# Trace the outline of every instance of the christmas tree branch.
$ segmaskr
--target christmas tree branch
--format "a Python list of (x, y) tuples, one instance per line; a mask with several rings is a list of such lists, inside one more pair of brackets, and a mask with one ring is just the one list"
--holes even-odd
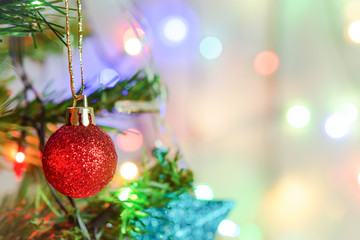
[(110, 205), (106, 210), (102, 212), (97, 216), (91, 220), (91, 222), (87, 225), (91, 228), (94, 229), (94, 235), (95, 239), (99, 239), (97, 238), (98, 234), (98, 231), (109, 219), (110, 218), (114, 215), (115, 211), (114, 212), (114, 207), (111, 203)]
[[(147, 170), (144, 164), (144, 173), (138, 180), (125, 185), (122, 189), (112, 192), (108, 198), (97, 197), (81, 211), (77, 207), (73, 199), (69, 199), (74, 209), (77, 227), (73, 226), (75, 222), (54, 190), (50, 188), (49, 194), (53, 195), (53, 201), (59, 206), (57, 210), (42, 193), (42, 198), (46, 205), (58, 214), (58, 210), (66, 214), (52, 219), (57, 223), (66, 216), (73, 229), (64, 233), (66, 238), (80, 235), (88, 239), (92, 237), (99, 239), (106, 235), (108, 239), (114, 239), (113, 234), (120, 235), (124, 237), (131, 237), (133, 233), (140, 233), (144, 231), (135, 226), (135, 222), (141, 222), (141, 218), (148, 216), (145, 210), (150, 207), (163, 206), (176, 196), (190, 189), (192, 174), (183, 170), (178, 170), (176, 166), (177, 157), (173, 162), (167, 159), (167, 153), (161, 153), (157, 150), (155, 155), (159, 162), (152, 168)], [(5, 99), (0, 108), (0, 131), (11, 132), (16, 129), (30, 131), (29, 127), (35, 129), (40, 141), (38, 148), (42, 150), (45, 139), (45, 122), (54, 123), (65, 122), (64, 113), (66, 107), (73, 105), (70, 99), (56, 104), (49, 100), (45, 102), (39, 93), (34, 89), (25, 72), (22, 63), (22, 56), (11, 49), (12, 59), (26, 90), (34, 93), (36, 99), (29, 101), (22, 94), (10, 99), (6, 93), (3, 97)], [(106, 110), (111, 112), (119, 100), (128, 100), (153, 101), (160, 96), (160, 81), (157, 75), (153, 80), (149, 80), (144, 72), (140, 71), (130, 79), (118, 82), (113, 88), (100, 88), (88, 96), (90, 104), (98, 111)], [(137, 196), (124, 201), (119, 201), (118, 195), (125, 187), (132, 190), (131, 196)], [(41, 234), (48, 237), (49, 225), (38, 221), (35, 226), (42, 230)], [(106, 225), (109, 221), (114, 224), (114, 228), (108, 232), (104, 231)], [(98, 215), (90, 218), (85, 214), (94, 215), (89, 211), (97, 206)], [(54, 230), (59, 229), (63, 230), (62, 224), (54, 224)], [(8, 135), (10, 140), (21, 140), (12, 134)], [(84, 222), (89, 222), (88, 226), (92, 231), (92, 236), (89, 233)], [(175, 182), (171, 182), (172, 176), (178, 175)], [(30, 120), (23, 126), (25, 118)], [(7, 91), (0, 87), (0, 92)], [(27, 103), (23, 105), (24, 98)], [(164, 184), (164, 179), (169, 182)], [(40, 107), (41, 111), (35, 111)], [(51, 131), (47, 127), (46, 131)], [(186, 180), (182, 182), (178, 179)], [(32, 232), (36, 236), (37, 232)]]
[[(43, 152), (45, 141), (45, 107), (43, 101), (29, 80), (23, 65), (23, 46), (24, 48), (23, 38), (19, 37), (10, 37), (10, 54), (13, 64), (16, 68), (17, 72), (21, 74), (20, 78), (24, 86), (24, 92), (25, 106), (24, 104), (25, 109), (22, 124), (27, 127), (29, 121), (28, 114), (28, 109), (29, 101), (27, 95), (27, 91), (32, 91), (35, 95), (35, 100), (39, 103), (41, 108), (40, 113), (40, 123), (33, 121), (33, 126), (36, 130), (38, 134), (40, 140), (39, 147), (40, 152)], [(73, 199), (69, 198), (70, 202), (74, 208), (77, 220), (79, 226), (85, 234), (89, 235), (86, 228), (81, 219)], [(49, 184), (48, 184), (51, 193), (62, 211), (68, 216), (68, 212), (58, 197), (53, 187)], [(23, 151), (22, 142), (26, 135), (26, 131), (22, 129), (21, 133), (21, 137), (19, 145), (22, 152)], [(69, 221), (73, 222), (72, 216), (69, 216)], [(86, 235), (84, 238), (88, 239)]]
[(44, 30), (49, 29), (64, 43), (63, 38), (64, 31), (64, 27), (57, 24), (53, 22), (48, 21), (40, 12), (48, 11), (51, 10), (61, 14), (61, 16), (65, 16), (65, 13), (58, 7), (54, 5), (63, 1), (61, 0), (48, 2), (44, 0), (34, 1), (36, 0), (2, 0), (0, 7), (0, 36), (27, 36), (32, 35), (35, 44), (34, 33), (40, 32), (44, 32)]
[[(69, 199), (75, 210), (77, 221), (81, 221), (80, 225), (84, 228), (86, 221), (88, 229), (92, 231), (91, 235), (83, 228), (75, 226), (73, 221), (69, 222), (64, 214), (57, 216), (52, 213), (52, 209), (59, 213), (59, 208), (52, 204), (54, 200), (45, 196), (50, 191), (42, 191), (40, 186), (43, 202), (39, 202), (35, 205), (37, 210), (33, 210), (31, 198), (27, 198), (26, 205), (17, 205), (16, 211), (9, 211), (6, 204), (0, 205), (0, 240), (2, 235), (15, 240), (18, 236), (25, 239), (79, 239), (85, 237), (96, 239), (117, 239), (120, 234), (123, 239), (128, 238), (133, 239), (135, 235), (147, 233), (144, 229), (140, 227), (143, 219), (149, 216), (148, 209), (152, 207), (166, 207), (169, 202), (175, 199), (183, 193), (192, 189), (193, 174), (190, 170), (181, 169), (177, 166), (177, 162), (180, 157), (178, 155), (170, 159), (167, 152), (162, 149), (155, 149), (154, 154), (157, 161), (153, 167), (149, 168), (145, 167), (139, 178), (131, 182), (125, 184), (119, 189), (111, 191), (105, 190), (93, 197), (88, 198), (85, 200), (78, 199), (82, 206), (81, 208), (77, 207), (74, 201)], [(21, 224), (31, 216), (30, 224)], [(125, 199), (122, 195), (123, 191), (127, 191), (128, 195)], [(29, 178), (28, 181), (24, 187), (31, 183)], [(12, 224), (9, 228), (9, 222), (12, 218)]]
[(72, 197), (67, 197), (69, 200), (74, 209), (75, 215), (76, 215), (77, 223), (82, 231), (83, 236), (85, 240), (90, 240), (90, 235), (86, 227), (86, 226), (83, 222), (77, 207), (75, 202)]
[[(160, 87), (161, 83), (159, 78), (156, 74), (154, 80), (150, 81), (146, 75), (141, 71), (140, 71), (128, 80), (119, 81), (113, 88), (107, 88), (101, 87), (97, 90), (88, 96), (89, 105), (98, 113), (104, 110), (111, 112), (114, 111), (115, 105), (118, 101), (128, 100), (131, 101), (153, 101), (160, 96)], [(35, 92), (36, 98), (30, 102), (28, 106), (29, 112), (29, 118), (32, 119), (33, 123), (38, 123), (43, 121), (43, 116), (45, 112), (45, 122), (53, 124), (64, 123), (65, 121), (65, 113), (66, 108), (72, 106), (72, 99), (65, 100), (61, 102), (56, 103), (51, 100), (43, 101), (39, 94)], [(26, 108), (21, 103), (22, 96), (16, 96), (13, 98), (9, 98), (7, 93), (3, 96), (7, 98), (2, 104), (3, 105), (0, 109), (0, 131), (8, 132), (10, 129), (14, 129), (21, 125), (21, 116), (25, 115)], [(43, 105), (45, 111), (38, 111), (36, 109), (41, 109)], [(16, 105), (10, 109), (6, 106), (12, 106)], [(30, 89), (33, 89), (30, 83)], [(3, 92), (7, 92), (4, 88)], [(126, 93), (122, 92), (126, 89)], [(52, 130), (47, 129), (48, 132)]]
[[(61, 201), (57, 195), (57, 193), (56, 193), (54, 188), (48, 183), (48, 185), (52, 195), (54, 198), (56, 202), (59, 206), (62, 211), (63, 211), (65, 215), (68, 215), (68, 212), (64, 205), (63, 205)], [(72, 222), (73, 220), (72, 215), (70, 219), (69, 217), (69, 222)]]

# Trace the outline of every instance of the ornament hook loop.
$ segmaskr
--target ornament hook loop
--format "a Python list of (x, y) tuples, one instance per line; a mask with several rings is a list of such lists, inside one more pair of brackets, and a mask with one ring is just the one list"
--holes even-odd
[(78, 100), (83, 99), (83, 103), (85, 108), (89, 107), (88, 106), (87, 96), (85, 95), (78, 95), (77, 98), (73, 98), (73, 107), (76, 107), (77, 103)]

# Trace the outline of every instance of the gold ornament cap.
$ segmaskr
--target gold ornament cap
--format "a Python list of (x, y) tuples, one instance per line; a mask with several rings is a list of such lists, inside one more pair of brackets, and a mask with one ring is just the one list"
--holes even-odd
[(73, 102), (73, 107), (68, 107), (66, 110), (66, 125), (70, 125), (77, 126), (81, 125), (85, 126), (89, 126), (90, 124), (95, 125), (95, 119), (94, 112), (93, 108), (89, 107), (88, 106), (87, 100), (87, 96), (83, 95), (83, 99), (84, 107), (78, 107), (76, 106), (78, 99), (74, 99)]

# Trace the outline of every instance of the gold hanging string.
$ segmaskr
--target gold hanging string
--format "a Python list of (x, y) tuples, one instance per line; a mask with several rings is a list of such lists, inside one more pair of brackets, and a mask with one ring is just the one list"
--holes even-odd
[(83, 34), (82, 25), (81, 4), (80, 0), (77, 0), (78, 32), (78, 42), (79, 56), (81, 72), (81, 88), (79, 92), (79, 95), (76, 95), (75, 88), (74, 77), (72, 59), (72, 52), (70, 35), (70, 27), (69, 0), (65, 0), (66, 22), (66, 39), (68, 54), (68, 62), (70, 78), (70, 85), (73, 98), (73, 102), (74, 108), (76, 105), (76, 101), (84, 97), (83, 94), (82, 96), (85, 87), (84, 82), (83, 70), (82, 55), (82, 42)]

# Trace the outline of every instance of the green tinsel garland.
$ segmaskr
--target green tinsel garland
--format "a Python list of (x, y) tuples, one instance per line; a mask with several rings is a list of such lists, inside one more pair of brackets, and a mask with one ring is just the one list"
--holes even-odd
[[(179, 168), (177, 162), (180, 156), (176, 155), (174, 159), (169, 159), (167, 151), (157, 149), (153, 152), (157, 162), (153, 167), (147, 168), (145, 158), (143, 164), (144, 171), (137, 180), (125, 184), (119, 189), (113, 191), (105, 190), (93, 197), (77, 200), (80, 215), (84, 225), (90, 232), (85, 232), (76, 225), (76, 213), (72, 210), (65, 215), (52, 198), (48, 189), (42, 186), (47, 184), (40, 169), (35, 169), (25, 177), (14, 205), (11, 207), (14, 200), (9, 197), (3, 201), (0, 210), (0, 239), (4, 240), (23, 239), (80, 239), (84, 238), (93, 239), (132, 239), (134, 233), (146, 234), (141, 228), (136, 227), (136, 223), (142, 223), (140, 220), (150, 215), (145, 210), (151, 207), (165, 207), (168, 202), (175, 199), (183, 193), (192, 189), (193, 175), (191, 171)], [(120, 201), (119, 197), (123, 191), (128, 191), (128, 199)], [(30, 185), (35, 179), (37, 186), (32, 194)], [(61, 201), (66, 202), (66, 198), (62, 195)]]

